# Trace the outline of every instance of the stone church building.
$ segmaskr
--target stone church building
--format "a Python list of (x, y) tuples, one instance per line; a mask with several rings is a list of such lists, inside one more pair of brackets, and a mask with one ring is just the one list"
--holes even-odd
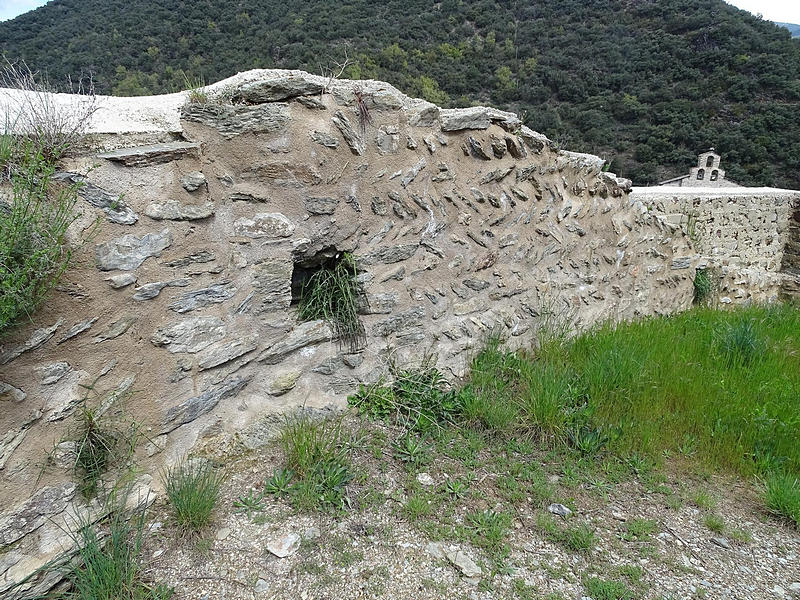
[(707, 151), (699, 154), (698, 159), (697, 166), (691, 168), (688, 174), (667, 180), (659, 183), (658, 186), (689, 187), (742, 187), (737, 184), (725, 178), (725, 171), (720, 168), (721, 156), (715, 153), (714, 148), (711, 148)]

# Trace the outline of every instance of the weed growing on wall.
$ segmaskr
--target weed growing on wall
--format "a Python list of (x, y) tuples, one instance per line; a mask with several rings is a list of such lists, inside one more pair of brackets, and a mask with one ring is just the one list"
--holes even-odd
[(357, 268), (355, 258), (349, 253), (343, 253), (332, 268), (321, 269), (316, 272), (304, 283), (301, 293), (298, 315), (301, 320), (310, 320), (323, 319), (331, 325), (337, 338), (352, 352), (362, 349), (366, 342), (366, 332), (358, 313), (359, 299), (362, 294), (357, 279)]
[(707, 269), (697, 269), (694, 280), (694, 300), (695, 304), (702, 304), (711, 298), (713, 290), (713, 286), (710, 274)]
[(77, 109), (60, 107), (51, 87), (40, 79), (22, 63), (7, 63), (0, 75), (0, 87), (8, 88), (0, 98), (0, 107), (6, 118), (0, 137), (0, 183), (9, 182), (11, 191), (5, 198), (0, 194), (0, 336), (12, 325), (30, 316), (57, 282), (69, 264), (72, 253), (66, 238), (67, 230), (76, 218), (75, 207), (79, 186), (54, 183), (56, 164), (82, 137), (97, 106), (90, 82), (87, 89), (77, 86), (82, 98)]
[(55, 169), (32, 144), (26, 144), (21, 164), (16, 167), (11, 176), (12, 193), (8, 203), (0, 202), (0, 333), (21, 319), (29, 318), (69, 265), (72, 252), (66, 241), (67, 230), (76, 218), (77, 185), (59, 186), (52, 182)]

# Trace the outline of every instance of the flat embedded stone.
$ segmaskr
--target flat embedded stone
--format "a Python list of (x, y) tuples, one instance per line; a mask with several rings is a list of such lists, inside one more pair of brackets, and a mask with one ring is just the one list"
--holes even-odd
[(266, 238), (283, 238), (291, 236), (295, 229), (295, 225), (285, 215), (278, 213), (259, 213), (250, 218), (243, 217), (234, 221), (234, 232), (238, 235), (255, 239)]
[(333, 337), (333, 333), (329, 325), (325, 321), (317, 320), (302, 323), (298, 325), (289, 333), (273, 345), (262, 352), (256, 361), (268, 364), (274, 364), (281, 361), (285, 357), (297, 350), (306, 346), (330, 341)]
[(0, 355), (0, 365), (4, 365), (15, 359), (22, 354), (37, 349), (54, 336), (55, 332), (63, 323), (64, 319), (58, 319), (53, 326), (46, 328), (42, 328), (35, 330), (31, 337), (23, 343), (11, 347)]
[(222, 340), (226, 333), (226, 328), (222, 320), (216, 317), (194, 317), (179, 321), (158, 329), (151, 338), (151, 342), (157, 346), (165, 346), (170, 353), (196, 353), (214, 343)]
[(98, 268), (102, 271), (119, 270), (130, 271), (139, 267), (147, 258), (160, 256), (162, 251), (170, 246), (173, 240), (172, 233), (168, 228), (159, 232), (146, 234), (140, 237), (130, 234), (96, 245), (95, 251)]
[(234, 99), (252, 104), (268, 103), (290, 99), (301, 96), (309, 96), (320, 95), (324, 89), (322, 83), (312, 80), (306, 75), (289, 75), (265, 80), (252, 82), (241, 85), (234, 95)]
[(246, 376), (232, 375), (227, 378), (220, 384), (209, 389), (198, 396), (192, 397), (167, 411), (163, 423), (161, 434), (168, 433), (181, 426), (191, 422), (210, 411), (222, 400), (236, 395), (249, 384), (252, 379), (253, 375)]
[(207, 180), (204, 174), (199, 171), (192, 171), (184, 175), (180, 180), (181, 186), (188, 192), (193, 192), (203, 186), (207, 185)]
[(212, 104), (190, 104), (184, 107), (181, 112), (182, 120), (199, 123), (217, 130), (227, 139), (246, 133), (278, 133), (286, 131), (291, 120), (288, 105), (284, 104), (268, 104), (256, 106), (221, 104)]
[(186, 221), (199, 220), (211, 217), (215, 211), (215, 206), (211, 203), (206, 203), (201, 205), (185, 204), (175, 200), (169, 200), (163, 203), (150, 203), (145, 209), (144, 214), (149, 217), (155, 220), (163, 220)]
[(199, 143), (175, 141), (166, 143), (141, 146), (116, 150), (99, 154), (98, 158), (106, 159), (130, 167), (138, 167), (149, 166), (179, 160), (186, 157), (199, 158)]
[(184, 294), (177, 300), (167, 306), (172, 310), (179, 313), (184, 313), (213, 304), (219, 304), (231, 298), (236, 294), (237, 288), (233, 286), (230, 282), (226, 281), (205, 288), (191, 291)]

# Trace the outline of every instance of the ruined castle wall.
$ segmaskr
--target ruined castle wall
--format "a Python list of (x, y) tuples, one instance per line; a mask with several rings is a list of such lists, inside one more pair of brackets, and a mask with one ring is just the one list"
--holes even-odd
[[(691, 305), (694, 253), (685, 234), (629, 195), (630, 182), (603, 172), (601, 158), (558, 150), (548, 139), (523, 127), (515, 115), (481, 107), (448, 111), (406, 96), (381, 82), (333, 82), (294, 72), (260, 72), (255, 76), (213, 86), (210, 103), (185, 105), (149, 103), (162, 111), (149, 132), (140, 113), (130, 108), (116, 122), (106, 111), (93, 130), (102, 149), (70, 160), (61, 178), (83, 182), (81, 215), (72, 233), (76, 241), (99, 218), (98, 234), (76, 250), (76, 262), (29, 326), (20, 326), (0, 346), (0, 381), (4, 382), (0, 420), (0, 506), (9, 507), (0, 518), (0, 589), (54, 554), (52, 516), (81, 503), (65, 469), (48, 467), (38, 485), (50, 495), (29, 505), (44, 454), (62, 441), (88, 384), (94, 385), (88, 401), (137, 420), (149, 436), (136, 458), (151, 473), (200, 446), (219, 448), (235, 442), (253, 446), (264, 442), (263, 417), (299, 406), (342, 406), (347, 394), (388, 374), (388, 364), (412, 365), (429, 353), (452, 378), (459, 376), (490, 333), (500, 333), (514, 347), (531, 346), (544, 319), (565, 318), (582, 328), (607, 319), (619, 320), (681, 311)], [(355, 255), (365, 296), (360, 312), (367, 338), (362, 348), (342, 347), (324, 321), (300, 322), (296, 310), (297, 275), (344, 251)], [(39, 515), (27, 525), (4, 536), (21, 513)], [(125, 135), (122, 125), (136, 113), (135, 136)], [(154, 135), (161, 143), (141, 148), (142, 134)]]
[(690, 235), (700, 256), (698, 267), (710, 267), (715, 274), (718, 296), (723, 303), (739, 303), (773, 301), (797, 288), (800, 271), (795, 264), (797, 252), (797, 215), (800, 208), (800, 192), (767, 188), (699, 189), (661, 188), (635, 188), (631, 196), (657, 212), (665, 214), (671, 223), (678, 225)]

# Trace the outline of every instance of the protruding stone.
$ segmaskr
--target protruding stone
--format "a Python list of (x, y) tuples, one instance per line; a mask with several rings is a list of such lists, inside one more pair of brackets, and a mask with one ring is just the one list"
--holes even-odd
[(121, 149), (99, 154), (98, 157), (122, 164), (129, 167), (141, 167), (148, 166), (176, 161), (186, 157), (199, 158), (199, 144), (191, 142), (172, 142)]
[(216, 317), (194, 317), (179, 321), (158, 329), (151, 338), (151, 342), (157, 346), (165, 346), (170, 353), (196, 353), (214, 343), (223, 340), (226, 334), (226, 328), (222, 320)]
[(99, 334), (92, 340), (95, 344), (114, 339), (124, 334), (137, 320), (135, 317), (124, 317), (114, 322), (103, 332)]
[(98, 316), (93, 318), (84, 320), (76, 324), (66, 331), (63, 337), (56, 342), (59, 345), (90, 329), (94, 323), (98, 320)]
[(268, 364), (275, 364), (290, 354), (304, 347), (329, 341), (333, 338), (333, 333), (326, 321), (318, 320), (301, 323), (297, 326), (283, 338), (262, 352), (256, 361)]
[(257, 213), (252, 219), (248, 218), (239, 218), (234, 223), (234, 231), (239, 235), (255, 239), (262, 238), (283, 238), (291, 236), (295, 230), (295, 226), (285, 215), (278, 213)]
[(551, 513), (561, 517), (566, 518), (572, 515), (572, 510), (562, 504), (558, 503), (553, 503), (548, 506), (548, 511)]
[(398, 152), (400, 138), (398, 128), (395, 126), (384, 125), (379, 128), (375, 140), (379, 153), (383, 155), (390, 154)]
[(332, 121), (341, 133), (352, 153), (359, 156), (364, 154), (365, 149), (363, 140), (360, 135), (356, 132), (347, 116), (344, 115), (341, 111), (337, 111), (332, 118)]
[(304, 204), (306, 211), (313, 215), (326, 215), (333, 214), (339, 202), (338, 199), (327, 197), (322, 197), (320, 198), (308, 198), (304, 200)]
[(206, 203), (201, 205), (185, 204), (175, 200), (169, 200), (163, 203), (152, 203), (148, 205), (144, 211), (145, 215), (155, 220), (165, 220), (186, 221), (206, 219), (213, 215), (215, 211), (213, 203)]
[(177, 300), (169, 305), (170, 310), (180, 313), (184, 313), (213, 304), (219, 304), (233, 297), (238, 289), (229, 282), (225, 281), (205, 288), (191, 291), (184, 294)]
[(258, 106), (252, 106), (208, 103), (206, 104), (189, 104), (182, 108), (181, 116), (183, 120), (202, 124), (217, 130), (223, 137), (230, 139), (238, 135), (246, 133), (279, 133), (287, 130), (290, 120), (288, 104), (270, 104)]
[(168, 433), (181, 426), (191, 422), (212, 410), (221, 400), (235, 396), (252, 381), (252, 375), (245, 376), (231, 375), (220, 384), (211, 388), (198, 396), (193, 397), (168, 410), (165, 416), (160, 434)]
[(270, 383), (267, 390), (269, 394), (276, 396), (280, 396), (287, 393), (294, 388), (298, 380), (302, 374), (302, 370), (293, 370), (291, 371), (285, 372), (275, 377)]
[(270, 540), (267, 544), (267, 549), (271, 553), (279, 558), (285, 558), (294, 554), (299, 550), (301, 543), (301, 536), (295, 533), (290, 533), (276, 539)]
[(193, 192), (202, 187), (207, 185), (207, 180), (204, 174), (199, 171), (191, 171), (182, 177), (180, 181), (183, 188), (188, 192)]
[(250, 104), (270, 103), (287, 100), (301, 96), (311, 96), (320, 95), (324, 89), (322, 83), (312, 80), (306, 74), (281, 76), (266, 80), (255, 81), (241, 85), (234, 94), (234, 100)]
[(20, 389), (7, 383), (0, 382), (0, 402), (6, 402), (10, 401), (16, 403), (23, 402), (28, 395)]
[(140, 238), (130, 234), (96, 245), (96, 256), (98, 267), (101, 271), (118, 270), (130, 271), (138, 268), (147, 258), (160, 256), (162, 251), (172, 244), (172, 232), (168, 229), (164, 229), (158, 233), (149, 233)]
[(442, 110), (440, 114), (441, 126), (442, 131), (455, 131), (469, 129), (487, 129), (491, 123), (486, 107), (472, 107), (465, 108)]
[(424, 159), (420, 159), (420, 161), (410, 169), (408, 171), (403, 177), (401, 181), (402, 187), (407, 187), (410, 183), (414, 181), (422, 169), (424, 169), (427, 163)]
[(37, 329), (27, 341), (21, 344), (11, 347), (0, 355), (0, 365), (5, 365), (24, 353), (37, 349), (54, 336), (56, 330), (63, 324), (64, 319), (59, 319), (52, 327)]
[(122, 273), (106, 278), (105, 281), (108, 281), (110, 286), (114, 289), (121, 289), (137, 282), (137, 276), (132, 273)]
[(91, 205), (104, 211), (109, 221), (117, 224), (132, 225), (138, 221), (139, 217), (123, 200), (121, 194), (113, 194), (92, 183), (84, 176), (76, 173), (64, 172), (55, 174), (54, 179), (69, 182), (77, 186), (78, 195)]
[(484, 150), (480, 142), (474, 137), (470, 136), (467, 141), (471, 154), (476, 158), (483, 160), (491, 160), (491, 158)]
[(461, 572), (463, 576), (470, 579), (475, 578), (480, 578), (482, 575), (482, 569), (466, 554), (460, 550), (451, 550), (446, 552), (446, 555), (449, 561)]

